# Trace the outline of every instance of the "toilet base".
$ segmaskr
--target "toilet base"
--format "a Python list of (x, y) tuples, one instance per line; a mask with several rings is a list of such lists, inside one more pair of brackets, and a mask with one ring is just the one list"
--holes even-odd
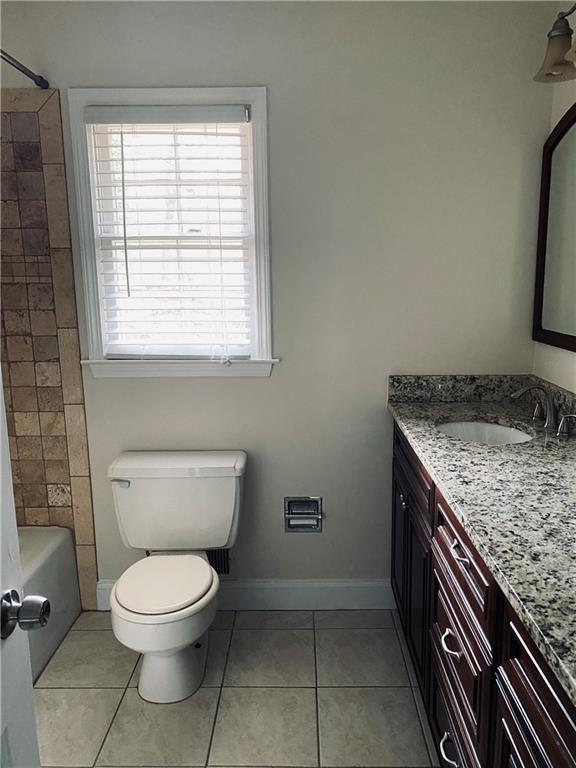
[(154, 703), (172, 703), (186, 699), (190, 696), (201, 686), (205, 671), (208, 646), (208, 631), (195, 642), (176, 651), (160, 653), (152, 652), (144, 653), (138, 686), (139, 695), (145, 700)]

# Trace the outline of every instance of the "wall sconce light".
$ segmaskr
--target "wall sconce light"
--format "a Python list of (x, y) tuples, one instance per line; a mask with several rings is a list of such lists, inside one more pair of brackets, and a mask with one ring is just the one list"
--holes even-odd
[(576, 65), (574, 61), (574, 50), (572, 50), (572, 36), (573, 32), (566, 18), (576, 11), (576, 2), (572, 7), (566, 11), (559, 13), (557, 18), (548, 34), (548, 44), (542, 66), (534, 77), (534, 81), (548, 83), (568, 81), (576, 78)]

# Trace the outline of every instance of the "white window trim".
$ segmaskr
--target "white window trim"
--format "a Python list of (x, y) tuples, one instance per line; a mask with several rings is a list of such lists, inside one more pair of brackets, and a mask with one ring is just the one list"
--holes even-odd
[[(81, 363), (88, 366), (95, 377), (231, 376), (250, 377), (270, 376), (273, 364), (280, 361), (272, 356), (270, 289), (268, 202), (267, 125), (266, 87), (197, 87), (189, 88), (68, 88), (68, 96), (78, 216), (83, 287), (85, 300), (88, 343), (88, 358)], [(86, 106), (116, 105), (120, 106), (185, 105), (207, 105), (237, 104), (250, 106), (253, 138), (254, 205), (255, 233), (257, 244), (255, 271), (257, 303), (258, 337), (260, 341), (260, 358), (226, 362), (188, 359), (180, 360), (154, 358), (138, 359), (108, 359), (104, 357), (98, 291), (98, 278), (94, 236), (88, 152), (83, 114)]]

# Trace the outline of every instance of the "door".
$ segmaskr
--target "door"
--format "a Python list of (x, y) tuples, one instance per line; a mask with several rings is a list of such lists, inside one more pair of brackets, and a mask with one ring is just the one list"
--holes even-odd
[(404, 626), (406, 609), (404, 592), (405, 588), (405, 561), (406, 539), (407, 497), (407, 485), (395, 460), (393, 466), (393, 497), (392, 520), (392, 557), (391, 582), (399, 614)]
[(409, 509), (407, 531), (407, 598), (408, 610), (406, 626), (407, 639), (410, 646), (415, 671), (422, 691), (426, 692), (429, 635), (428, 628), (429, 583), (430, 563), (430, 544), (428, 534), (424, 531), (420, 520), (421, 512), (417, 509), (412, 509), (413, 501)]
[[(25, 632), (18, 628), (8, 637), (0, 641), (1, 727), (0, 765), (4, 768), (36, 768), (40, 765), (39, 758), (28, 640)], [(1, 407), (0, 423), (1, 439), (1, 543), (1, 592), (14, 588), (22, 598), (22, 581), (11, 472), (4, 401), (0, 395)]]

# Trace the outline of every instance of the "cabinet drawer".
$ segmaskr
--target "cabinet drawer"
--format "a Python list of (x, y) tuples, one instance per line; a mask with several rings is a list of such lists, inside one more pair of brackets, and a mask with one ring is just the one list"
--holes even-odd
[(447, 681), (452, 697), (456, 701), (461, 718), (470, 740), (479, 756), (485, 752), (485, 725), (488, 721), (490, 678), (492, 667), (492, 656), (472, 629), (460, 607), (456, 596), (451, 590), (450, 584), (438, 561), (433, 559), (433, 611), (431, 632), (432, 642), (438, 657), (442, 659)]
[(435, 526), (434, 541), (436, 550), (443, 560), (454, 586), (489, 642), (492, 641), (491, 632), (491, 620), (496, 592), (494, 579), (475, 551), (473, 546), (459, 524), (454, 518), (453, 513), (437, 491), (435, 507)]
[(432, 656), (430, 690), (429, 717), (432, 733), (440, 759), (440, 765), (444, 768), (480, 768), (480, 763), (476, 751), (472, 748), (463, 732), (457, 716), (458, 707), (453, 698), (445, 677), (445, 671), (441, 661), (433, 647)]

